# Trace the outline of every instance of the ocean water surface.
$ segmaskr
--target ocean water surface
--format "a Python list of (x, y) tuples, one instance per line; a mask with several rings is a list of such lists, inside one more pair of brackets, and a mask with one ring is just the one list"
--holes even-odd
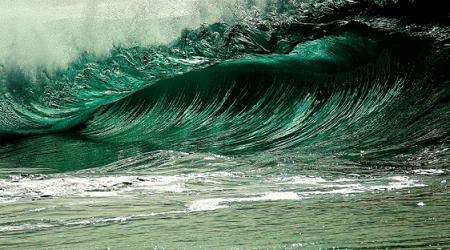
[(167, 1), (147, 0), (11, 1), (0, 2), (0, 249), (390, 249), (446, 249), (450, 247), (450, 203), (448, 183), (450, 175), (450, 11), (441, 0), (173, 0)]

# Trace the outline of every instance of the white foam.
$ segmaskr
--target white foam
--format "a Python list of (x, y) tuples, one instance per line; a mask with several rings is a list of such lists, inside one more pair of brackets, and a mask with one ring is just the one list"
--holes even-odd
[(54, 227), (54, 225), (48, 224), (40, 224), (36, 225), (26, 224), (25, 225), (11, 226), (0, 226), (0, 232), (19, 231), (27, 230), (31, 230), (45, 228), (50, 228)]
[(202, 199), (196, 200), (191, 203), (188, 208), (188, 211), (201, 211), (214, 210), (222, 208), (228, 208), (228, 205), (223, 205), (222, 203), (240, 202), (251, 201), (263, 201), (286, 200), (298, 200), (302, 199), (297, 193), (291, 192), (268, 192), (260, 196), (251, 197), (245, 198), (222, 198)]
[(305, 185), (319, 185), (319, 184), (327, 182), (327, 180), (321, 177), (316, 177), (312, 176), (308, 177), (309, 176), (294, 176), (292, 177), (284, 178), (276, 180), (277, 181), (279, 181), (279, 183), (277, 184), (284, 185), (298, 184)]
[(72, 196), (83, 197), (109, 197), (125, 195), (131, 193), (135, 190), (147, 190), (148, 192), (173, 193), (178, 193), (190, 191), (185, 184), (189, 181), (195, 180), (215, 185), (220, 183), (209, 178), (219, 178), (225, 176), (233, 178), (234, 174), (225, 172), (214, 172), (209, 173), (184, 174), (169, 176), (158, 175), (152, 176), (116, 176), (94, 177), (60, 177), (32, 179), (28, 178), (22, 178), (18, 176), (12, 176), (10, 180), (4, 179), (0, 179), (0, 202), (2, 203), (31, 198), (48, 197), (68, 197)]
[[(370, 182), (384, 180), (382, 179), (377, 179), (365, 180), (361, 183), (354, 183), (359, 180), (345, 178), (329, 181), (319, 177), (293, 176), (295, 177), (283, 178), (286, 182), (275, 183), (279, 185), (282, 184), (286, 185), (301, 184), (301, 185), (308, 184), (313, 188), (320, 183), (319, 189), (332, 189), (330, 190), (322, 190), (299, 192), (267, 192), (258, 196), (242, 198), (215, 198), (194, 200), (188, 207), (188, 211), (206, 211), (230, 207), (226, 203), (250, 201), (285, 200), (300, 200), (313, 195), (333, 195), (337, 194), (346, 195), (358, 193), (371, 192), (378, 190), (393, 190), (416, 187), (424, 187), (426, 185), (406, 176), (398, 176), (388, 177), (387, 180), (393, 180), (384, 185), (374, 185)], [(275, 178), (271, 180), (275, 182), (280, 181), (279, 179)]]
[(412, 171), (415, 172), (413, 173), (420, 175), (437, 175), (442, 174), (449, 173), (450, 171), (446, 169), (416, 169)]
[[(136, 191), (151, 193), (168, 193), (199, 192), (217, 190), (243, 190), (257, 188), (263, 191), (263, 195), (257, 193), (255, 198), (228, 198), (208, 199), (201, 201), (194, 201), (191, 209), (196, 211), (204, 209), (209, 210), (221, 203), (225, 202), (254, 201), (272, 199), (297, 199), (301, 196), (324, 194), (347, 194), (378, 191), (376, 190), (387, 191), (412, 187), (422, 187), (427, 186), (407, 176), (396, 176), (384, 178), (362, 179), (347, 179), (327, 180), (321, 177), (296, 176), (285, 178), (274, 178), (264, 181), (259, 180), (252, 177), (243, 177), (242, 173), (218, 172), (211, 172), (207, 173), (197, 173), (173, 175), (121, 176), (105, 176), (77, 177), (55, 176), (51, 178), (43, 178), (33, 179), (14, 176), (9, 179), (0, 179), (0, 203), (11, 202), (23, 199), (50, 197), (109, 197), (131, 195)], [(220, 178), (234, 182), (243, 178), (248, 178), (248, 184), (241, 186), (229, 186), (225, 183), (216, 179)], [(308, 191), (295, 193), (277, 192), (280, 191), (300, 188)], [(204, 183), (205, 185), (199, 186), (195, 183)], [(380, 186), (380, 182), (387, 183)]]

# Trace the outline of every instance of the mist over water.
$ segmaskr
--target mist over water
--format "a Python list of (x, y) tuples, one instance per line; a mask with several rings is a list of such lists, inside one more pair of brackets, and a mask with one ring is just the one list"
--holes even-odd
[(246, 0), (219, 1), (185, 0), (158, 1), (150, 0), (10, 1), (0, 1), (0, 239), (0, 248), (40, 249), (145, 248), (190, 249), (313, 249), (322, 248), (355, 249), (368, 248), (445, 249), (450, 245), (448, 184), (449, 179), (450, 107), (450, 16), (440, 1), (380, 0), (368, 1), (328, 0), (324, 1)]
[[(1, 33), (0, 58), (3, 65), (12, 64), (24, 70), (41, 67), (51, 71), (65, 69), (68, 64), (85, 52), (92, 53), (98, 56), (108, 56), (114, 46), (130, 46), (137, 43), (142, 46), (168, 43), (179, 37), (181, 32), (185, 29), (196, 29), (202, 25), (218, 22), (232, 22), (246, 17), (248, 1), (216, 1), (212, 2), (197, 0), (163, 2), (134, 0), (130, 1), (95, 1), (91, 0), (71, 1), (14, 1), (7, 1), (0, 2), (1, 25), (2, 29)], [(264, 2), (258, 3), (252, 1), (251, 7), (257, 9), (264, 9)]]

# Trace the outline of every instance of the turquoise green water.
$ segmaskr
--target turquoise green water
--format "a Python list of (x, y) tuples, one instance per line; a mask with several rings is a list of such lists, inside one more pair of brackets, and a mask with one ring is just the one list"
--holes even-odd
[(371, 249), (447, 249), (450, 244), (448, 200), (450, 123), (449, 116), (449, 15), (437, 1), (314, 1), (170, 1), (164, 4), (153, 1), (105, 1), (70, 2), (38, 1), (32, 6), (22, 1), (1, 3), (0, 95), (0, 249), (7, 249)]

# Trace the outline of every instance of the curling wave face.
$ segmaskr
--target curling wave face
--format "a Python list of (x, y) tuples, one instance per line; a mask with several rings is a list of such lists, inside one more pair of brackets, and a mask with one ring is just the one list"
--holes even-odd
[[(266, 2), (251, 4), (244, 1), (234, 1), (238, 15), (225, 14), (225, 4), (215, 9), (215, 18), (209, 18), (202, 1), (192, 1), (190, 14), (179, 14), (175, 16), (155, 17), (160, 22), (171, 20), (177, 24), (169, 29), (179, 37), (171, 35), (159, 41), (122, 36), (112, 43), (102, 43), (106, 38), (89, 29), (94, 46), (88, 46), (75, 39), (77, 52), (58, 66), (53, 63), (28, 65), (19, 60), (10, 60), (11, 56), (3, 56), (0, 68), (0, 136), (4, 142), (0, 148), (3, 164), (15, 164), (25, 155), (37, 166), (44, 164), (35, 155), (46, 155), (55, 158), (55, 166), (77, 159), (78, 169), (110, 164), (121, 154), (125, 157), (158, 150), (173, 150), (238, 155), (265, 153), (331, 153), (360, 162), (381, 161), (404, 164), (415, 153), (417, 157), (430, 148), (440, 153), (436, 164), (445, 163), (448, 155), (440, 150), (448, 144), (450, 129), (448, 98), (449, 94), (449, 39), (448, 16), (432, 3), (423, 1), (366, 1)], [(418, 10), (433, 12), (433, 18), (415, 19)], [(188, 17), (197, 20), (195, 26), (183, 26)], [(407, 10), (401, 19), (396, 16), (396, 8)], [(129, 25), (139, 19), (135, 17), (122, 22)], [(114, 32), (106, 28), (105, 33), (119, 37)], [(97, 4), (95, 9), (102, 10), (102, 4)], [(85, 9), (87, 16), (96, 16)], [(92, 160), (92, 151), (99, 153)]]

